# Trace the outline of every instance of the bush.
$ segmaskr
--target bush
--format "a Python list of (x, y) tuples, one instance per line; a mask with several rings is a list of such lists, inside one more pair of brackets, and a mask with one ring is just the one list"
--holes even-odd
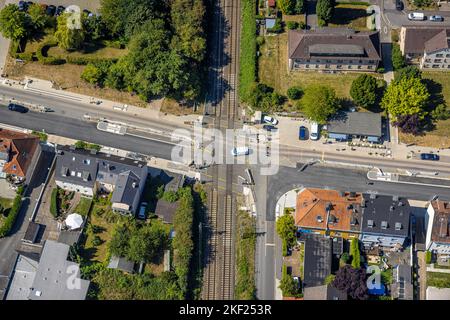
[(79, 65), (87, 65), (90, 63), (94, 64), (107, 63), (112, 64), (117, 62), (118, 60), (117, 58), (113, 58), (109, 59), (92, 57), (86, 57), (72, 56), (68, 55), (68, 56), (63, 58), (69, 63)]
[(360, 262), (360, 258), (359, 241), (357, 238), (353, 238), (351, 241), (350, 250), (350, 254), (352, 258), (352, 260), (351, 264), (354, 269), (359, 269), (361, 264)]
[(287, 241), (283, 239), (282, 242), (282, 256), (285, 257), (287, 256), (288, 252), (288, 250)]
[(119, 49), (124, 49), (125, 47), (124, 43), (122, 41), (118, 40), (103, 40), (102, 43), (104, 45), (107, 47)]
[(450, 112), (444, 104), (439, 104), (431, 113), (433, 119), (436, 120), (446, 120), (450, 118)]
[(33, 53), (17, 53), (16, 56), (17, 59), (20, 59), (24, 61), (33, 61), (34, 57)]
[(340, 260), (345, 264), (347, 264), (349, 262), (350, 258), (348, 253), (346, 252), (344, 252), (341, 256)]
[(302, 21), (300, 23), (299, 21), (298, 29), (306, 29), (306, 23)]
[(58, 204), (58, 188), (55, 188), (52, 190), (50, 208), (50, 212), (53, 216), (54, 218), (58, 217), (59, 213)]
[(257, 44), (258, 46), (262, 46), (265, 42), (265, 40), (264, 36), (258, 36), (256, 39)]
[(255, 17), (256, 0), (242, 0), (242, 25), (240, 47), (240, 59), (239, 82), (239, 97), (242, 102), (248, 102), (251, 94), (251, 89), (254, 82), (256, 81), (257, 69), (256, 53), (257, 49), (256, 37), (257, 31)]
[(403, 57), (402, 53), (398, 44), (393, 44), (392, 51), (392, 60), (393, 68), (394, 70), (398, 70), (406, 66), (406, 62), (404, 57)]
[(36, 52), (36, 58), (37, 58), (39, 62), (45, 65), (57, 65), (64, 64), (66, 61), (62, 59), (55, 57), (51, 57), (47, 56), (47, 52), (49, 48), (57, 46), (57, 45), (56, 41), (52, 40), (51, 40), (41, 44), (37, 49)]
[(432, 262), (432, 252), (430, 251), (426, 251), (426, 257), (425, 255), (426, 264), (431, 264)]
[(10, 55), (12, 58), (16, 58), (16, 56), (19, 50), (20, 41), (16, 40), (11, 40), (10, 45)]
[(171, 203), (176, 202), (178, 200), (178, 196), (176, 192), (172, 191), (165, 191), (163, 195), (163, 200), (164, 200)]
[(294, 21), (289, 21), (285, 23), (287, 24), (286, 25), (289, 30), (291, 30), (298, 29), (299, 27), (299, 23)]
[(103, 240), (97, 235), (95, 235), (92, 240), (92, 245), (96, 247), (97, 246), (101, 245), (103, 242)]
[(3, 221), (2, 225), (0, 227), (0, 238), (7, 236), (11, 230), (16, 220), (20, 210), (22, 201), (22, 196), (21, 194), (17, 194), (13, 201), (12, 207), (11, 207), (7, 216)]
[(296, 86), (292, 86), (294, 87), (290, 87), (287, 91), (287, 95), (289, 99), (294, 100), (298, 100), (302, 97), (303, 93), (303, 91), (300, 87)]
[(381, 74), (385, 73), (385, 69), (383, 67), (379, 67), (376, 71)]

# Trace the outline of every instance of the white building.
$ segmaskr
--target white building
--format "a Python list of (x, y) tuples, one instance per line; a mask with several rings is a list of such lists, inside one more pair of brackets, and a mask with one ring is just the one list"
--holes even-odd
[(427, 232), (426, 237), (426, 246), (427, 250), (432, 251), (438, 254), (450, 254), (450, 203), (442, 201), (436, 200), (438, 201), (432, 201), (429, 206), (426, 213), (425, 220), (426, 228)]

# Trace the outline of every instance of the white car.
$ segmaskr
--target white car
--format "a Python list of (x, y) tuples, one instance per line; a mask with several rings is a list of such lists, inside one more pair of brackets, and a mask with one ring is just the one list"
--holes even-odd
[(247, 147), (236, 147), (238, 148), (234, 148), (231, 150), (231, 154), (234, 156), (245, 155), (249, 155), (250, 151), (251, 150)]
[(315, 122), (312, 122), (311, 124), (310, 135), (310, 139), (313, 140), (318, 140), (319, 138), (319, 124)]
[(263, 119), (264, 122), (267, 123), (274, 125), (276, 125), (280, 122), (278, 120), (272, 117), (268, 116), (264, 116)]

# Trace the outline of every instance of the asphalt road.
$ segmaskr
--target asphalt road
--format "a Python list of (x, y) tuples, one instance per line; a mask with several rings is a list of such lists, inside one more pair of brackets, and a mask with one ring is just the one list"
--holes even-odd
[(44, 182), (48, 173), (48, 169), (53, 161), (54, 154), (53, 152), (43, 151), (40, 159), (36, 166), (36, 168), (24, 196), (21, 208), (10, 236), (0, 239), (0, 300), (2, 300), (6, 287), (7, 286), (17, 258), (17, 251), (28, 226), (28, 222), (34, 209), (36, 201), (41, 191)]
[(125, 135), (126, 136), (117, 135), (97, 130), (96, 124), (51, 113), (47, 113), (29, 112), (25, 114), (10, 111), (5, 108), (0, 106), (0, 123), (21, 127), (33, 130), (42, 131), (44, 128), (46, 133), (53, 134), (77, 140), (82, 140), (106, 146), (124, 150), (128, 150), (146, 155), (152, 156), (169, 160), (171, 159), (172, 144), (158, 140), (151, 140), (133, 136)]

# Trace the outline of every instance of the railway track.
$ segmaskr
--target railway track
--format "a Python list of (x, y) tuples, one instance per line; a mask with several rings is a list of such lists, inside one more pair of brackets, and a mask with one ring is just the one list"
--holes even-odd
[[(204, 270), (204, 276), (202, 298), (206, 300), (229, 300), (234, 298), (235, 269), (234, 264), (234, 241), (235, 205), (232, 188), (233, 176), (233, 164), (221, 164), (213, 166), (212, 171), (213, 180), (210, 192), (210, 203), (208, 223), (208, 232), (209, 236), (206, 266)], [(215, 127), (221, 130), (234, 129), (238, 107), (237, 96), (237, 82), (239, 50), (240, 14), (240, 0), (218, 0), (220, 4), (219, 18), (216, 24), (219, 29), (220, 34), (218, 42), (219, 50), (216, 51), (219, 56), (218, 65), (222, 66), (217, 74), (223, 79), (217, 82), (214, 95), (223, 97), (215, 109)], [(228, 59), (228, 64), (223, 63)]]

